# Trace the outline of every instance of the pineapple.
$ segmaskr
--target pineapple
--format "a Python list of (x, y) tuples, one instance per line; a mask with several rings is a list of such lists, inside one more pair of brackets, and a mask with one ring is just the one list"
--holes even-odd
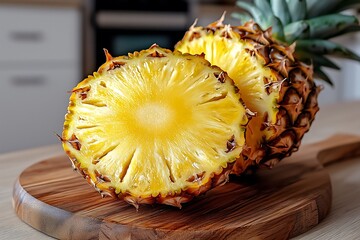
[(197, 54), (205, 53), (205, 58), (214, 65), (221, 67), (234, 81), (240, 92), (242, 99), (247, 107), (255, 114), (248, 123), (246, 133), (246, 145), (241, 155), (234, 166), (233, 172), (239, 174), (243, 172), (251, 165), (264, 164), (271, 167), (282, 158), (289, 155), (298, 148), (302, 137), (309, 128), (318, 109), (317, 100), (319, 89), (315, 84), (312, 77), (312, 67), (295, 60), (293, 54), (293, 48), (282, 45), (271, 38), (270, 31), (262, 31), (256, 23), (248, 22), (242, 26), (232, 27), (228, 25), (222, 25), (222, 19), (206, 27), (198, 27), (192, 26), (181, 41), (176, 45), (176, 49), (184, 53)]
[[(254, 4), (238, 1), (237, 5), (243, 8), (251, 14), (239, 13), (233, 15), (242, 20), (244, 24), (240, 26), (223, 25), (224, 16), (218, 21), (205, 27), (193, 25), (175, 48), (183, 53), (198, 54), (205, 54), (205, 58), (212, 64), (220, 67), (234, 80), (246, 105), (255, 115), (247, 125), (246, 136), (246, 144), (242, 153), (234, 166), (233, 172), (239, 174), (246, 170), (251, 165), (271, 167), (282, 159), (298, 149), (302, 138), (309, 129), (318, 109), (317, 98), (321, 88), (314, 83), (314, 77), (323, 79), (331, 84), (329, 77), (322, 71), (322, 67), (339, 68), (323, 54), (330, 54), (351, 59), (360, 60), (358, 56), (349, 50), (325, 39), (360, 29), (356, 17), (335, 13), (360, 1), (346, 1), (334, 0), (326, 1), (310, 0), (306, 1), (290, 0), (254, 0)], [(333, 13), (330, 15), (315, 17), (326, 13)]]
[(72, 91), (61, 140), (65, 151), (76, 169), (103, 195), (108, 195), (122, 199), (138, 208), (140, 204), (160, 203), (180, 207), (184, 203), (218, 185), (225, 183), (234, 163), (242, 150), (244, 143), (248, 111), (243, 105), (237, 88), (224, 71), (211, 65), (203, 57), (173, 52), (154, 45), (149, 49), (114, 58), (105, 50), (107, 61), (93, 74), (78, 84)]

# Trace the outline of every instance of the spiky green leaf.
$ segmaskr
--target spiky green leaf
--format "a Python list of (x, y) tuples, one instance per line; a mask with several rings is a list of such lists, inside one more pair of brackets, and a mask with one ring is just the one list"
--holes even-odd
[(248, 21), (252, 20), (252, 18), (249, 14), (245, 13), (235, 13), (237, 12), (233, 13), (232, 12), (231, 17), (234, 17), (232, 18), (236, 19), (240, 20), (240, 23), (243, 24)]
[(349, 27), (358, 25), (359, 23), (356, 17), (342, 14), (330, 14), (332, 15), (327, 15), (315, 18), (308, 20), (307, 21), (310, 27), (310, 38), (319, 38), (326, 39), (330, 36), (332, 36), (337, 33), (340, 32)]
[(360, 62), (360, 56), (359, 56), (355, 53), (347, 48), (341, 45), (327, 40), (318, 39), (316, 40), (298, 40), (296, 43), (296, 48), (300, 50), (300, 49), (304, 51), (310, 52), (315, 54), (328, 55), (355, 60)]
[(271, 21), (272, 23), (272, 33), (273, 37), (282, 42), (286, 42), (284, 31), (283, 25), (282, 24), (279, 18), (278, 18), (274, 16)]
[(331, 80), (326, 73), (321, 70), (321, 68), (314, 68), (314, 77), (318, 79), (324, 80), (326, 82), (330, 85), (333, 86), (333, 84)]
[(306, 17), (307, 8), (306, 5), (306, 1), (304, 0), (286, 0), (288, 7), (289, 13), (291, 17), (291, 21), (293, 22), (305, 19)]
[[(261, 6), (261, 8), (256, 5), (256, 6), (245, 2), (239, 1), (237, 2), (237, 6), (243, 9), (249, 13), (253, 18), (255, 22), (256, 22), (260, 25), (262, 29), (266, 29), (270, 27), (272, 27), (272, 33), (274, 37), (280, 41), (284, 42), (285, 40), (283, 28), (283, 26), (280, 20), (274, 15), (272, 13), (268, 0), (261, 0), (259, 1), (255, 0), (254, 4), (255, 3), (259, 5), (260, 7), (261, 3), (265, 4)], [(234, 18), (241, 18), (245, 16), (237, 15), (238, 16)], [(269, 7), (269, 9), (266, 8)]]
[(270, 19), (274, 16), (274, 14), (271, 7), (269, 0), (254, 0), (254, 5), (262, 11), (262, 13), (266, 13), (265, 16), (268, 22), (270, 23)]
[(276, 17), (278, 17), (283, 25), (284, 25), (288, 24), (291, 20), (291, 18), (289, 12), (288, 6), (286, 2), (286, 0), (270, 0), (272, 11)]
[(331, 12), (331, 10), (335, 8), (338, 4), (340, 4), (342, 0), (306, 0), (307, 6), (307, 18), (310, 19), (319, 16), (325, 15)]
[(330, 14), (332, 15), (327, 15), (307, 20), (303, 20), (291, 23), (285, 27), (285, 35), (288, 41), (292, 40), (301, 39), (314, 39), (319, 38), (324, 39), (328, 39), (329, 37), (336, 36), (343, 32), (345, 29), (356, 26), (358, 25), (358, 21), (356, 17), (347, 15), (339, 14)]
[(285, 26), (284, 28), (284, 32), (286, 41), (287, 42), (290, 44), (294, 42), (296, 39), (307, 38), (310, 36), (310, 29), (309, 25), (306, 21), (302, 20), (300, 21), (294, 22)]
[(266, 15), (262, 10), (258, 8), (254, 5), (246, 2), (239, 1), (235, 4), (239, 7), (250, 13), (254, 20), (256, 22), (262, 26), (263, 28), (267, 28), (271, 26), (270, 25), (266, 20)]
[(300, 50), (299, 50), (297, 51), (296, 52), (296, 56), (299, 60), (308, 64), (312, 64), (315, 66), (322, 67), (326, 67), (331, 68), (336, 70), (340, 70), (340, 67), (328, 58), (324, 56), (317, 54), (312, 54), (312, 53)]
[(360, 26), (358, 25), (354, 25), (356, 26), (350, 26), (338, 32), (334, 33), (334, 34), (327, 37), (327, 39), (330, 39), (334, 37), (343, 35), (348, 33), (360, 31)]
[(329, 59), (327, 57), (319, 55), (314, 55), (313, 57), (313, 61), (315, 65), (317, 65), (330, 68), (337, 70), (340, 70), (341, 68), (339, 66)]
[(267, 24), (263, 26), (260, 26), (264, 29), (266, 29), (268, 28), (274, 24), (274, 18), (276, 17), (273, 12), (271, 8), (270, 1), (271, 0), (254, 0), (254, 5), (261, 10), (264, 14), (265, 20)]

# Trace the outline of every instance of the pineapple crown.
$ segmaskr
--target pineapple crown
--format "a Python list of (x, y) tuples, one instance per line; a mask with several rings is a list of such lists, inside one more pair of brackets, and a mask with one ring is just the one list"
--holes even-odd
[(359, 21), (355, 16), (342, 13), (345, 10), (353, 9), (357, 6), (360, 6), (360, 0), (328, 0), (324, 1), (316, 0), (254, 0), (252, 4), (238, 0), (236, 5), (247, 12), (241, 12), (233, 13), (232, 16), (244, 23), (250, 20), (254, 20), (264, 29), (272, 28), (273, 37), (279, 41), (289, 44), (296, 43), (295, 55), (299, 60), (313, 65), (315, 77), (323, 80), (332, 85), (331, 80), (323, 70), (322, 67), (326, 67), (338, 70), (341, 68), (327, 57), (332, 56), (360, 61), (360, 56), (347, 48), (337, 43), (330, 41), (331, 38), (360, 30)]

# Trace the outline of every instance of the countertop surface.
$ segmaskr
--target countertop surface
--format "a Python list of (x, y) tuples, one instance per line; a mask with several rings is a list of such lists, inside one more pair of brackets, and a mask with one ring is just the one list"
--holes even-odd
[[(326, 167), (331, 177), (333, 192), (333, 203), (331, 212), (321, 223), (309, 231), (295, 238), (296, 239), (340, 239), (344, 240), (351, 239), (360, 239), (360, 158), (356, 158), (337, 163)], [(0, 239), (52, 239), (32, 228), (21, 221), (16, 215), (12, 207), (12, 189), (15, 181), (22, 170), (34, 163), (52, 156), (63, 154), (60, 144), (38, 148), (3, 154), (0, 154), (0, 210)], [(338, 133), (360, 134), (360, 102), (351, 102), (322, 107), (316, 118), (311, 129), (304, 137), (302, 147), (306, 144), (310, 144), (324, 139)]]

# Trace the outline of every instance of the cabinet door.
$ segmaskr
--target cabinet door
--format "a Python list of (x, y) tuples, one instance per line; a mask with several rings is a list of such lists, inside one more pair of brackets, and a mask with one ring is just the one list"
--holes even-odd
[(80, 47), (81, 25), (81, 16), (77, 9), (63, 8), (52, 8), (40, 7), (22, 6), (0, 5), (0, 59), (1, 65), (5, 64), (9, 65), (31, 60), (32, 61), (57, 61), (58, 63), (62, 61), (79, 61), (79, 57), (81, 53)]
[(46, 70), (26, 69), (22, 68), (21, 70), (0, 70), (0, 152), (12, 151), (25, 148), (36, 147), (47, 144), (60, 143), (55, 134), (56, 133), (61, 134), (64, 116), (67, 111), (67, 107), (70, 94), (69, 92), (74, 86), (79, 78), (76, 69), (44, 69)]

